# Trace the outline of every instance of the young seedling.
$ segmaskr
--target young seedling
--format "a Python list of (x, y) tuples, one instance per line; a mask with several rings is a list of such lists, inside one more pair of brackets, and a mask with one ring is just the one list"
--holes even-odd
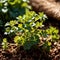
[(4, 38), (2, 44), (2, 46), (3, 50), (9, 49), (8, 48), (8, 43), (6, 38)]

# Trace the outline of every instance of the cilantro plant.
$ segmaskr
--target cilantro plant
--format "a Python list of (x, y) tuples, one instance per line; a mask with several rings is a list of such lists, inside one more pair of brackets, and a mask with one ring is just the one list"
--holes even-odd
[(4, 38), (2, 43), (2, 47), (5, 51), (8, 47), (8, 43), (6, 38)]
[[(30, 9), (32, 8), (28, 5), (29, 1), (30, 0), (0, 0), (0, 29), (2, 25), (3, 29), (4, 29), (4, 27), (5, 23), (10, 21), (11, 20), (17, 19), (15, 18), (18, 17), (20, 15), (26, 14), (25, 13), (26, 9)], [(1, 30), (2, 32), (2, 29)], [(3, 31), (4, 33), (4, 30)]]
[[(36, 12), (29, 10), (32, 8), (28, 5), (29, 1), (30, 0), (1, 0), (0, 3), (0, 24), (1, 22), (0, 26), (1, 28), (1, 26), (5, 28), (4, 36), (5, 35), (9, 37), (9, 38), (13, 38), (14, 39), (14, 43), (16, 43), (18, 47), (19, 46), (23, 46), (25, 50), (28, 50), (32, 48), (30, 47), (33, 47), (35, 45), (40, 44), (40, 47), (42, 44), (42, 46), (47, 48), (50, 47), (51, 47), (52, 43), (53, 42), (58, 40), (59, 38), (58, 32), (59, 33), (58, 29), (55, 28), (51, 26), (47, 29), (44, 29), (44, 27), (45, 27), (43, 23), (44, 23), (44, 22), (47, 18), (47, 17), (43, 12), (39, 12), (38, 15)], [(2, 43), (2, 47), (3, 49), (7, 49), (8, 48), (7, 39), (4, 38)]]
[[(41, 29), (42, 29), (44, 25), (43, 24), (43, 23), (47, 17), (43, 12), (42, 12), (38, 14), (37, 14), (33, 11), (26, 10), (26, 12), (23, 16), (19, 16), (15, 19), (17, 20), (12, 20), (9, 22), (8, 22), (5, 24), (6, 30), (4, 34), (9, 35), (13, 36), (12, 35), (13, 32), (15, 36), (14, 39), (14, 41), (16, 44), (22, 46), (20, 45), (24, 46), (24, 49), (29, 49), (34, 45), (38, 44), (40, 41), (39, 36), (40, 38), (40, 32), (39, 34), (40, 30)], [(39, 28), (40, 28), (40, 29), (39, 30)]]
[(51, 35), (52, 40), (55, 41), (53, 40), (58, 40), (59, 38), (59, 33), (58, 35), (59, 31), (59, 30), (51, 26), (50, 25), (49, 29), (46, 29), (47, 34), (50, 35)]
[(48, 52), (51, 48), (52, 44), (53, 43), (59, 40), (60, 37), (58, 33), (59, 33), (59, 30), (54, 27), (50, 26), (48, 26), (50, 27), (44, 30), (41, 30), (40, 33), (40, 39), (41, 43), (39, 43), (43, 45), (43, 49), (46, 49)]
[(3, 34), (10, 36), (11, 38), (14, 34), (15, 38), (14, 36), (14, 41), (17, 45), (18, 46), (23, 46), (25, 50), (28, 50), (32, 48), (30, 47), (34, 47), (32, 46), (39, 44), (41, 45), (48, 50), (50, 49), (53, 41), (57, 41), (59, 38), (58, 31), (59, 33), (58, 29), (55, 28), (51, 26), (49, 28), (45, 29), (43, 29), (44, 27), (43, 23), (47, 18), (47, 17), (43, 12), (39, 12), (38, 14), (33, 11), (28, 11), (30, 10), (26, 9), (26, 13), (22, 16), (21, 15), (17, 17), (16, 16), (16, 20), (10, 20), (10, 22), (7, 22), (5, 25), (5, 33)]

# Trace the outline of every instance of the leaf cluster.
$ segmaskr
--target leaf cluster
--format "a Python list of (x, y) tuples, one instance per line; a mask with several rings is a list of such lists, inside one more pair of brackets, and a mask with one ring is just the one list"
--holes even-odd
[[(40, 41), (39, 37), (40, 37), (40, 29), (42, 29), (44, 25), (43, 25), (43, 23), (45, 20), (47, 18), (46, 15), (43, 12), (41, 12), (38, 14), (35, 13), (34, 11), (29, 11), (29, 10), (26, 10), (26, 14), (24, 14), (23, 16), (18, 16), (16, 20), (12, 20), (10, 22), (8, 22), (5, 24), (6, 30), (4, 34), (12, 36), (12, 33), (14, 33), (14, 35), (15, 37), (14, 37), (14, 41), (17, 45), (23, 45), (24, 46), (24, 49), (30, 49), (34, 45), (38, 44)], [(39, 28), (41, 28), (39, 29)]]
[[(4, 28), (4, 25), (6, 22), (9, 22), (10, 20), (16, 19), (17, 16), (25, 14), (26, 9), (31, 9), (31, 7), (28, 4), (29, 3), (29, 0), (2, 0), (0, 1), (0, 21), (1, 23), (0, 26), (2, 26)], [(2, 22), (1, 21), (2, 21)], [(0, 27), (1, 28), (1, 27)]]

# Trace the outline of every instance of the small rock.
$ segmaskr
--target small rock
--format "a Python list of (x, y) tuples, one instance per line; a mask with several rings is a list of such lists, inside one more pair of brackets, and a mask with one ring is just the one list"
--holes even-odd
[(57, 43), (57, 42), (55, 42), (54, 44), (56, 47)]

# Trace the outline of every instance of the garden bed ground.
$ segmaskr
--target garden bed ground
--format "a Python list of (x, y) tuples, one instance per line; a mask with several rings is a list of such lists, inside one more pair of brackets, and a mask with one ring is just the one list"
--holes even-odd
[[(32, 48), (31, 50), (27, 51), (24, 50), (22, 46), (16, 53), (16, 50), (12, 49), (13, 45), (12, 45), (10, 49), (6, 51), (2, 50), (0, 46), (0, 60), (60, 60), (60, 44), (57, 43), (57, 46), (56, 44), (54, 45), (56, 46), (52, 45), (52, 48), (49, 53), (45, 50), (40, 47), (36, 48), (38, 49)], [(16, 47), (15, 46), (15, 48), (16, 48)]]
[[(21, 48), (16, 54), (13, 54), (9, 52), (4, 51), (6, 52), (2, 51), (0, 51), (1, 52), (0, 55), (0, 60), (39, 60), (48, 59), (49, 60), (49, 58), (47, 58), (47, 56), (46, 52), (42, 53), (42, 49), (41, 51), (38, 49), (32, 49), (28, 51), (26, 51)], [(0, 48), (0, 50), (1, 50), (1, 49)], [(43, 57), (43, 55), (44, 55), (44, 56)]]

